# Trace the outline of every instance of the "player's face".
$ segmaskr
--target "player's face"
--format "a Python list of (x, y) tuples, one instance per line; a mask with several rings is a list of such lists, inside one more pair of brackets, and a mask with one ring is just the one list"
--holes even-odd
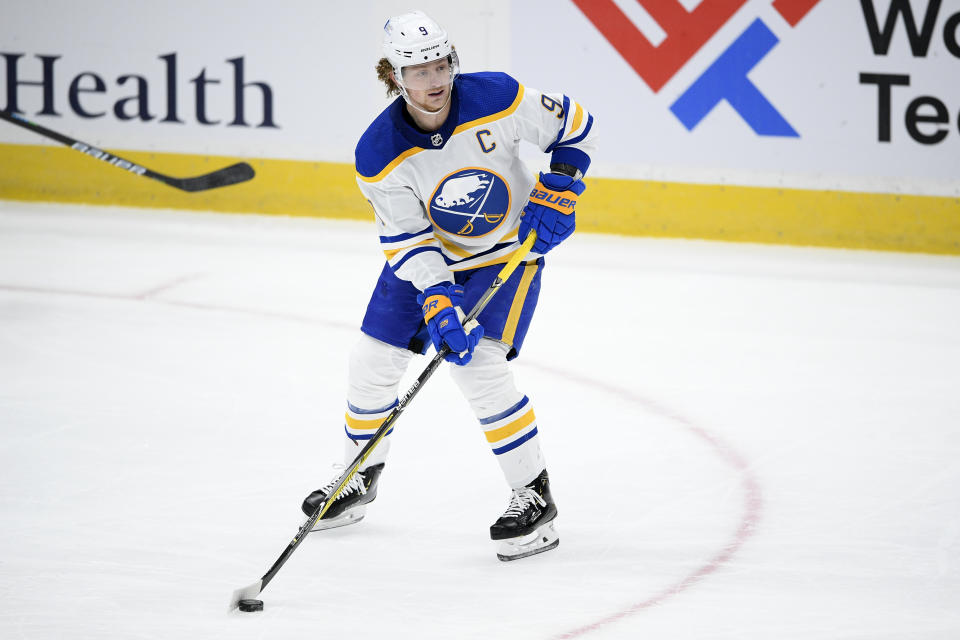
[(441, 108), (446, 104), (451, 90), (452, 76), (451, 65), (447, 59), (442, 59), (415, 66), (405, 67), (402, 71), (404, 84), (411, 100), (423, 108), (433, 111)]

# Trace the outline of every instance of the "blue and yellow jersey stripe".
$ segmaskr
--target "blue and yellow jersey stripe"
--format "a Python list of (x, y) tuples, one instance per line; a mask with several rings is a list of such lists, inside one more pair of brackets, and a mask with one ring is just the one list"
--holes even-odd
[(433, 233), (432, 225), (418, 232), (402, 234), (391, 236), (380, 236), (381, 247), (391, 268), (395, 270), (413, 256), (426, 251), (432, 251), (441, 252), (440, 244)]

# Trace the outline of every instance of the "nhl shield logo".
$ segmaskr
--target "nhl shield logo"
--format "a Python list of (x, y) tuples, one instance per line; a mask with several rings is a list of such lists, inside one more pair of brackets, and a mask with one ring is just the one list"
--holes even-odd
[(429, 200), (428, 213), (434, 225), (452, 234), (468, 237), (478, 237), (486, 235), (500, 226), (510, 209), (511, 198), (509, 188), (503, 178), (491, 171), (479, 168), (465, 168), (450, 174), (441, 181)]
[(434, 146), (440, 146), (443, 142), (443, 136), (439, 133), (434, 133), (431, 137), (431, 141)]

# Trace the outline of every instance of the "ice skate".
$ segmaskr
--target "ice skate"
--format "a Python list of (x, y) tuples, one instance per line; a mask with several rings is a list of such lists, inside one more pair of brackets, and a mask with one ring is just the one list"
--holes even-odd
[(542, 553), (558, 546), (559, 540), (554, 521), (557, 515), (557, 509), (550, 494), (548, 472), (544, 470), (534, 481), (522, 488), (514, 490), (507, 510), (490, 528), (491, 539), (500, 542), (497, 555), (501, 561), (511, 561)]
[[(367, 505), (376, 498), (378, 479), (384, 467), (383, 462), (356, 473), (343, 488), (323, 517), (315, 525), (311, 532), (319, 531), (354, 524), (363, 519)], [(332, 481), (322, 488), (311, 493), (304, 501), (302, 507), (303, 512), (309, 517), (325, 499), (340, 477), (339, 473)]]

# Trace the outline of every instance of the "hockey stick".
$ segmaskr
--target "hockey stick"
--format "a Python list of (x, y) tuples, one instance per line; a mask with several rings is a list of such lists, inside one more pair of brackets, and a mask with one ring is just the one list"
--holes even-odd
[[(233, 592), (229, 606), (228, 612), (238, 607), (241, 600), (255, 599), (266, 587), (308, 534), (327, 511), (345, 486), (358, 471), (363, 462), (369, 457), (374, 449), (386, 436), (398, 418), (450, 352), (449, 346), (445, 344), (436, 354), (367, 443), (341, 475), (332, 488), (326, 501), (317, 506), (313, 514), (308, 517), (286, 548), (273, 565), (261, 579), (248, 586)], [(506, 282), (531, 249), (536, 239), (536, 233), (532, 230), (527, 238), (514, 253), (482, 296), (469, 313), (464, 317), (463, 324), (467, 325), (479, 315), (499, 288)]]
[(16, 113), (7, 111), (0, 111), (0, 118), (14, 124), (59, 142), (84, 154), (135, 174), (150, 178), (186, 192), (197, 192), (244, 182), (253, 178), (255, 173), (252, 167), (245, 162), (240, 162), (200, 176), (185, 178), (177, 178), (162, 174), (115, 155), (46, 128), (28, 120)]

